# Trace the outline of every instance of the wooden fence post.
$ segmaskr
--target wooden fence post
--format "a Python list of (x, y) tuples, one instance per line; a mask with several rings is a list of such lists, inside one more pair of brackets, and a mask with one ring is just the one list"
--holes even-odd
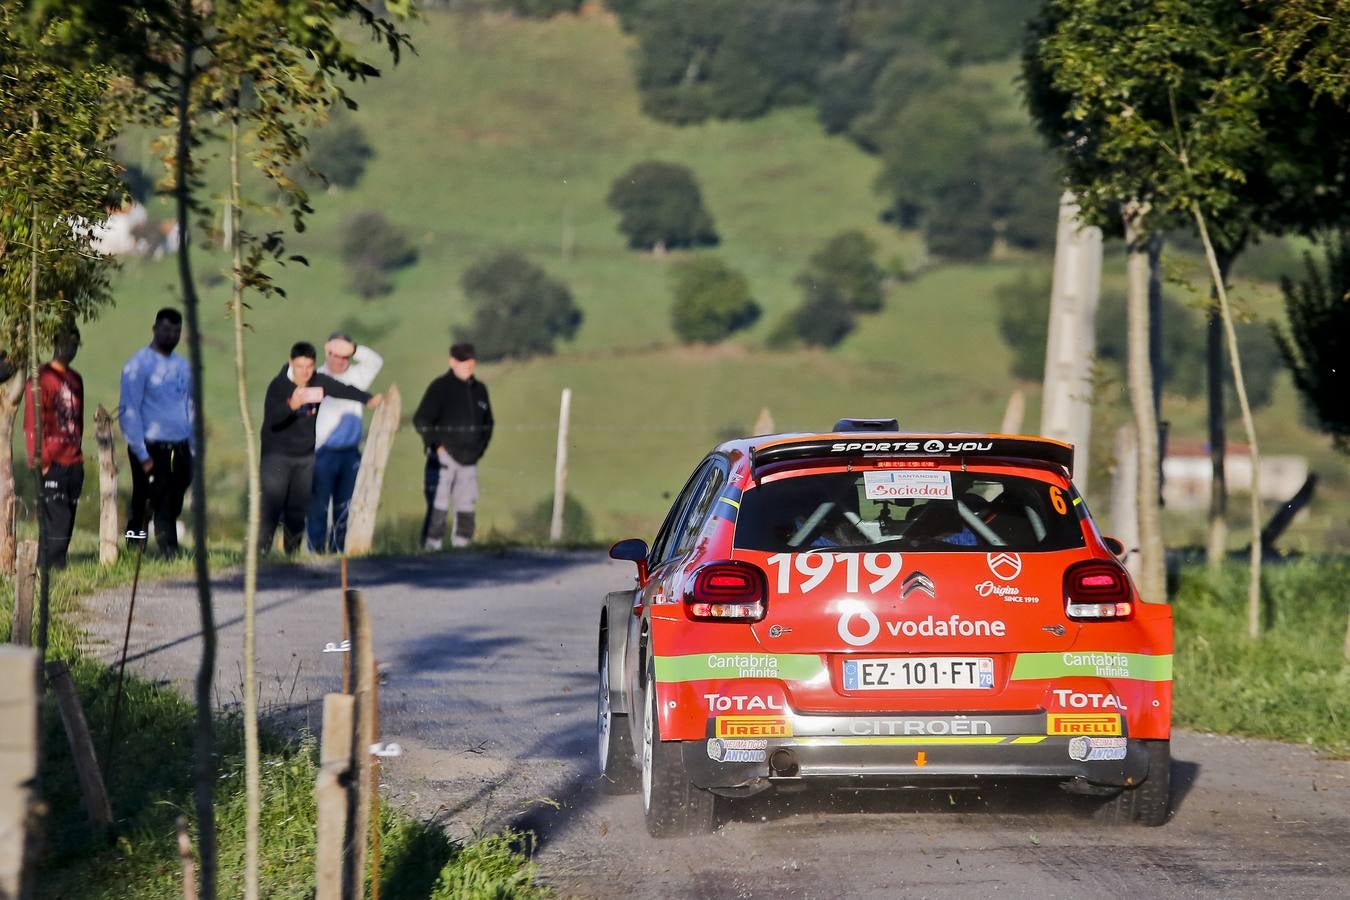
[(183, 900), (197, 900), (198, 893), (194, 858), (192, 854), (191, 840), (188, 831), (188, 821), (186, 816), (179, 815), (176, 820), (177, 846), (183, 881), (182, 888), (182, 894)]
[(99, 562), (102, 567), (115, 563), (118, 558), (121, 534), (119, 528), (117, 504), (117, 479), (118, 471), (114, 451), (114, 427), (112, 415), (100, 404), (95, 411), (95, 431), (99, 469), (99, 489), (100, 505), (99, 528)]
[(353, 789), (348, 798), (347, 833), (347, 849), (344, 855), (344, 897), (359, 898), (364, 894), (365, 867), (370, 816), (370, 749), (374, 740), (373, 689), (374, 664), (370, 625), (366, 605), (360, 590), (348, 590), (347, 595), (351, 649), (351, 667), (354, 683), (354, 710), (351, 748)]
[(58, 706), (70, 746), (81, 792), (96, 840), (101, 840), (111, 823), (112, 816), (108, 797), (82, 707), (67, 665), (61, 661), (52, 661), (46, 666), (47, 677), (58, 702)]
[(25, 899), (31, 896), (34, 841), (31, 827), (36, 793), (35, 789), (38, 763), (38, 660), (36, 651), (29, 648), (0, 647), (0, 714), (5, 724), (5, 738), (0, 743), (0, 823), (5, 823), (0, 829), (0, 897)]
[(385, 393), (384, 401), (372, 417), (349, 510), (345, 551), (349, 556), (371, 552), (384, 473), (401, 416), (401, 397), (396, 385), (391, 385)]
[(561, 396), (555, 462), (555, 479), (550, 532), (550, 541), (556, 543), (563, 538), (564, 511), (567, 475), (568, 436), (570, 421), (571, 388), (563, 388)]
[(344, 848), (347, 843), (346, 827), (349, 796), (354, 786), (351, 778), (352, 762), (354, 698), (350, 694), (329, 693), (324, 696), (320, 765), (315, 790), (317, 811), (316, 900), (339, 900), (343, 899)]
[(12, 627), (11, 643), (22, 646), (32, 646), (32, 620), (37, 574), (38, 542), (31, 540), (26, 540), (19, 543), (16, 556), (15, 605)]

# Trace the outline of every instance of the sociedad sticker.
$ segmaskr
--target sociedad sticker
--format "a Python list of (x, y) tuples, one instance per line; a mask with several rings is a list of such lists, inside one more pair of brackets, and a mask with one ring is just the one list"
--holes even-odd
[(873, 500), (922, 499), (953, 499), (953, 493), (950, 472), (943, 470), (885, 470), (863, 472), (866, 498)]

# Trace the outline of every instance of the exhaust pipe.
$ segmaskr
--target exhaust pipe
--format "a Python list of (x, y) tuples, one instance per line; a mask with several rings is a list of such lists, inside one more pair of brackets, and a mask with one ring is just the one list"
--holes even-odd
[(774, 751), (770, 757), (769, 764), (772, 776), (780, 777), (796, 777), (799, 772), (799, 764), (795, 752), (789, 749), (781, 748)]

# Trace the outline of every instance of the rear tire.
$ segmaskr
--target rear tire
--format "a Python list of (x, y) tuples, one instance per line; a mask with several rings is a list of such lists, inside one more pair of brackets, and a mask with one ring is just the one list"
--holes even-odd
[(629, 731), (628, 715), (614, 713), (612, 709), (609, 676), (609, 653), (606, 639), (605, 648), (601, 655), (598, 677), (597, 700), (597, 721), (600, 786), (601, 792), (610, 795), (629, 794), (637, 790), (639, 783), (639, 773), (636, 765), (634, 748)]
[(1148, 753), (1149, 765), (1148, 774), (1143, 782), (1135, 786), (1126, 788), (1112, 798), (1100, 802), (1093, 810), (1093, 818), (1103, 824), (1116, 825), (1138, 824), (1149, 827), (1161, 826), (1168, 821), (1170, 794), (1170, 740), (1145, 740), (1144, 744)]
[(684, 766), (681, 742), (661, 741), (654, 676), (649, 667), (647, 675), (647, 695), (644, 709), (641, 756), (641, 774), (644, 817), (648, 833), (654, 837), (708, 833), (714, 829), (715, 798), (712, 793), (696, 786), (688, 779)]

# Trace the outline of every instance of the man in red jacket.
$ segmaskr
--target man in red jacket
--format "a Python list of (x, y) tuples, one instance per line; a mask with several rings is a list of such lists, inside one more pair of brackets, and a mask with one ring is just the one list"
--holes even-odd
[[(45, 543), (40, 549), (40, 559), (54, 567), (64, 567), (84, 478), (82, 447), (84, 394), (82, 377), (70, 365), (80, 345), (79, 331), (73, 324), (62, 329), (55, 337), (53, 359), (39, 369), (42, 438), (40, 507)], [(30, 466), (34, 462), (35, 446), (32, 383), (30, 379), (25, 386), (24, 424)]]

